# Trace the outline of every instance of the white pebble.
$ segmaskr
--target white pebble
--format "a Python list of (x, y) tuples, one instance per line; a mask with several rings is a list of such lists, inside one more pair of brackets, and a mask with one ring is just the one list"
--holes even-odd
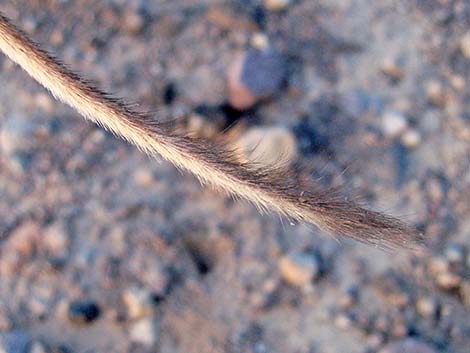
[(465, 58), (466, 58), (470, 59), (470, 31), (463, 35), (460, 41), (460, 49)]
[(252, 36), (250, 41), (252, 46), (260, 50), (266, 50), (269, 46), (269, 40), (267, 36), (263, 33), (257, 32), (259, 33), (256, 33)]
[(138, 321), (133, 324), (130, 330), (130, 337), (133, 342), (142, 344), (146, 346), (153, 346), (156, 342), (156, 327), (154, 321), (150, 318), (145, 318)]
[(266, 166), (271, 166), (278, 163), (287, 164), (293, 162), (297, 157), (297, 146), (295, 137), (291, 131), (282, 127), (258, 127), (248, 130), (237, 142), (237, 144), (243, 157), (250, 161)]
[(419, 132), (417, 130), (413, 129), (409, 129), (405, 131), (401, 137), (401, 141), (405, 147), (410, 148), (410, 149), (416, 147), (420, 144), (421, 140), (421, 136)]
[(386, 136), (391, 138), (395, 138), (401, 135), (406, 129), (408, 125), (406, 118), (400, 113), (393, 111), (389, 111), (384, 114), (382, 120), (382, 125), (383, 131)]

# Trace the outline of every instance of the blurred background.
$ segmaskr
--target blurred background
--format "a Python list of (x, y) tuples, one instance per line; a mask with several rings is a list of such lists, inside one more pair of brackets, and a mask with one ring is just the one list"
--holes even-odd
[(282, 154), (299, 167), (301, 177), (315, 178), (323, 186), (343, 186), (347, 194), (362, 197), (368, 206), (401, 217), (424, 232), (430, 251), (421, 255), (402, 251), (388, 253), (360, 244), (335, 238), (300, 224), (292, 224), (273, 215), (262, 215), (252, 206), (201, 186), (192, 176), (179, 172), (166, 162), (153, 160), (78, 116), (75, 112), (59, 103), (1, 54), (0, 64), (0, 351), (33, 353), (150, 352), (352, 353), (361, 352), (402, 353), (469, 352), (470, 348), (470, 78), (470, 3), (465, 0), (225, 0), (124, 1), (2, 0), (0, 11), (69, 65), (95, 81), (105, 90), (139, 103), (139, 109), (153, 111), (158, 119), (177, 117), (180, 128), (211, 139), (225, 131), (246, 152), (243, 158), (257, 158), (268, 164)]

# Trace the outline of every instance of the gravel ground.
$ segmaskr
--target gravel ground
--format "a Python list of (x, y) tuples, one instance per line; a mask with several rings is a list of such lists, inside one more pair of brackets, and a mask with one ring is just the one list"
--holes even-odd
[(430, 252), (418, 254), (400, 251), (389, 253), (349, 241), (339, 241), (314, 229), (269, 215), (260, 215), (253, 206), (200, 186), (194, 178), (178, 171), (166, 162), (151, 160), (132, 147), (77, 116), (75, 112), (58, 103), (6, 58), (0, 57), (0, 352), (119, 352), (294, 352), (299, 353), (332, 352), (469, 352), (470, 342), (470, 95), (470, 4), (465, 0), (320, 0), (166, 1), (18, 0), (0, 2), (0, 10), (71, 66), (99, 82), (100, 86), (156, 112), (160, 118), (179, 117), (182, 127), (209, 137), (228, 131), (243, 145), (253, 146), (263, 134), (266, 152), (255, 156), (270, 161), (284, 151), (301, 166), (302, 173), (325, 185), (342, 185), (348, 193), (361, 196), (369, 206), (402, 217), (425, 233)]

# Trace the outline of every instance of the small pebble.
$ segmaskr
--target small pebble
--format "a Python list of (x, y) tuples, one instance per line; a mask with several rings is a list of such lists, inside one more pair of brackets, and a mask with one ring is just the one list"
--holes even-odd
[(418, 299), (416, 306), (417, 311), (421, 316), (426, 317), (434, 317), (436, 314), (438, 309), (438, 305), (437, 301), (433, 298), (429, 297), (423, 297)]
[(129, 33), (133, 34), (137, 34), (142, 31), (145, 22), (143, 16), (139, 13), (135, 11), (129, 11), (124, 15), (123, 24), (123, 28)]
[(255, 33), (251, 38), (250, 42), (253, 47), (259, 50), (267, 50), (269, 47), (269, 40), (267, 36), (263, 33), (257, 32), (259, 33)]
[(417, 130), (413, 129), (407, 129), (403, 134), (401, 137), (401, 141), (404, 146), (410, 149), (416, 148), (421, 142), (421, 136), (419, 132)]
[(465, 58), (470, 59), (470, 31), (469, 31), (462, 36), (460, 40), (460, 49)]
[(151, 318), (145, 318), (133, 323), (130, 329), (130, 337), (133, 342), (142, 344), (146, 346), (150, 346), (156, 344), (156, 326), (154, 322)]
[(446, 273), (449, 269), (449, 264), (446, 258), (445, 258), (441, 256), (435, 256), (437, 257), (433, 257), (429, 263), (429, 271), (435, 276), (442, 273)]
[(384, 74), (391, 80), (396, 82), (402, 79), (404, 75), (404, 74), (403, 70), (399, 67), (395, 61), (391, 59), (387, 59), (383, 64), (381, 69)]
[(230, 104), (235, 108), (242, 111), (248, 109), (261, 100), (269, 97), (276, 93), (281, 87), (286, 75), (286, 65), (284, 57), (272, 48), (261, 50), (255, 48), (251, 48), (242, 55), (238, 55), (231, 64), (227, 73), (227, 84)]
[(152, 173), (149, 169), (149, 168), (142, 167), (134, 171), (133, 176), (134, 182), (139, 186), (143, 187), (147, 187), (151, 186), (154, 180), (153, 177)]
[(436, 353), (438, 352), (425, 343), (413, 338), (408, 338), (397, 342), (393, 342), (389, 344), (381, 350), (380, 349), (379, 353)]
[(40, 244), (44, 247), (49, 255), (55, 257), (62, 257), (66, 254), (69, 242), (68, 233), (67, 235), (66, 227), (63, 223), (59, 222), (53, 224), (46, 229), (43, 237)]
[(429, 102), (434, 105), (438, 107), (442, 107), (446, 104), (447, 98), (441, 83), (436, 80), (432, 80), (426, 83), (426, 92)]
[(459, 275), (453, 273), (447, 272), (448, 273), (443, 273), (438, 275), (436, 279), (437, 285), (443, 289), (448, 290), (454, 289), (459, 287), (460, 284), (462, 279)]
[(96, 320), (100, 316), (101, 312), (100, 308), (96, 303), (92, 301), (85, 300), (83, 301), (74, 301), (69, 304), (68, 311), (68, 317), (71, 322), (78, 324), (88, 324)]
[(150, 315), (152, 314), (153, 304), (150, 292), (142, 288), (138, 288), (134, 287), (127, 290), (123, 293), (122, 298), (127, 310), (127, 314), (130, 319), (134, 319)]
[(285, 9), (291, 4), (292, 0), (264, 0), (264, 4), (265, 8), (271, 11), (280, 11)]
[(279, 268), (282, 278), (288, 283), (295, 286), (302, 287), (310, 285), (314, 279), (318, 278), (320, 271), (320, 265), (316, 256), (312, 254), (300, 253), (292, 253), (282, 257), (279, 262)]
[(283, 127), (257, 127), (248, 130), (238, 139), (237, 145), (244, 159), (257, 163), (264, 166), (272, 166), (278, 164), (287, 165), (293, 162), (297, 157), (297, 146), (295, 136), (290, 130)]
[(408, 125), (407, 120), (404, 115), (398, 112), (394, 111), (388, 111), (383, 115), (382, 120), (382, 128), (385, 136), (391, 138), (395, 138), (401, 135), (406, 129)]

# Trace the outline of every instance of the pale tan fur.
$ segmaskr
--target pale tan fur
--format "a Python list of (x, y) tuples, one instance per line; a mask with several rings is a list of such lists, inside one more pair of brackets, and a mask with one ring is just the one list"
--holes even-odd
[[(53, 57), (41, 49), (25, 35), (0, 14), (0, 49), (12, 60), (22, 67), (28, 74), (51, 92), (56, 98), (72, 107), (85, 117), (133, 144), (149, 155), (159, 155), (176, 166), (192, 173), (205, 183), (210, 184), (231, 194), (251, 201), (261, 209), (275, 211), (292, 219), (314, 224), (327, 231), (384, 247), (407, 246), (415, 243), (418, 236), (416, 232), (395, 219), (376, 212), (366, 210), (327, 191), (309, 191), (297, 190), (296, 186), (282, 180), (283, 176), (275, 174), (275, 170), (260, 170), (254, 166), (234, 161), (225, 147), (178, 134), (148, 117), (133, 111), (119, 100), (111, 98), (86, 82), (63, 66)], [(272, 171), (273, 182), (269, 179)]]

